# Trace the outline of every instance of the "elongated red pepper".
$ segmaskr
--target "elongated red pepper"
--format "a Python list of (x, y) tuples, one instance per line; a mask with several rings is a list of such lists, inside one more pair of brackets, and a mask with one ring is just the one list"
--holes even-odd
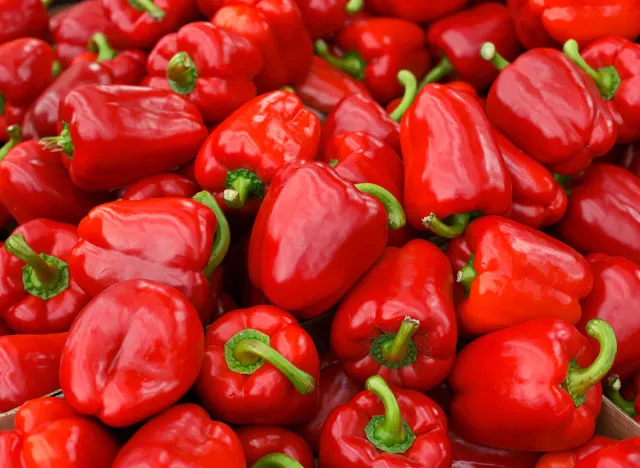
[(453, 366), (456, 350), (457, 330), (453, 298), (453, 279), (448, 258), (434, 245), (422, 239), (412, 241), (400, 249), (387, 249), (379, 261), (342, 300), (332, 324), (331, 337), (332, 350), (340, 360), (346, 373), (352, 377), (362, 382), (372, 375), (381, 375), (391, 385), (423, 392), (434, 387), (444, 380)]
[(257, 211), (276, 173), (284, 164), (294, 161), (310, 161), (315, 159), (319, 143), (321, 126), (317, 116), (305, 108), (299, 97), (287, 91), (274, 91), (258, 97), (243, 106), (214, 130), (201, 148), (196, 159), (195, 174), (200, 187), (211, 191), (222, 206), (253, 212)]
[(594, 452), (617, 442), (615, 440), (605, 436), (595, 435), (584, 444), (571, 450), (560, 452), (548, 453), (542, 456), (534, 468), (574, 468), (579, 461)]
[(350, 19), (362, 11), (365, 5), (365, 0), (331, 0), (319, 2), (312, 0), (295, 0), (301, 11), (306, 26), (312, 38), (317, 38), (330, 36), (335, 33)]
[[(354, 186), (337, 175), (327, 164), (297, 161), (288, 164), (278, 172), (260, 209), (252, 231), (249, 253), (249, 270), (251, 281), (275, 305), (289, 311), (302, 318), (311, 318), (329, 310), (378, 259), (387, 243), (387, 224), (392, 230), (404, 226), (405, 218), (401, 205), (387, 190), (373, 184), (358, 184)], [(296, 242), (289, 242), (295, 230)], [(323, 194), (320, 204), (316, 194)], [(306, 187), (302, 193), (298, 187)]]
[(457, 357), (449, 382), (455, 393), (451, 408), (450, 421), (460, 435), (472, 442), (507, 449), (538, 451), (560, 451), (570, 449), (586, 442), (593, 436), (596, 418), (600, 410), (602, 394), (600, 381), (608, 372), (616, 355), (616, 339), (612, 328), (600, 319), (590, 320), (586, 332), (600, 342), (600, 352), (595, 360), (587, 340), (574, 326), (562, 320), (544, 318), (526, 322), (482, 336), (464, 347)]
[(588, 171), (578, 187), (571, 192), (567, 213), (558, 225), (558, 233), (563, 240), (578, 250), (587, 253), (603, 253), (622, 256), (640, 264), (640, 223), (640, 179), (622, 168), (608, 164), (596, 164)]
[(366, 6), (378, 14), (402, 18), (418, 23), (422, 23), (432, 21), (438, 18), (446, 16), (462, 8), (467, 2), (467, 0), (451, 0), (444, 2), (426, 2), (422, 0), (366, 0)]
[(170, 173), (160, 174), (141, 179), (127, 187), (123, 192), (120, 198), (124, 200), (145, 200), (155, 198), (178, 197), (187, 198), (191, 198), (200, 190), (197, 184), (192, 180), (182, 175)]
[(470, 442), (466, 440), (450, 428), (448, 434), (452, 449), (452, 455), (453, 461), (452, 468), (492, 467), (495, 468), (537, 468), (536, 462), (540, 456), (538, 453), (532, 452), (500, 449), (476, 444)]
[[(255, 468), (266, 468), (272, 466), (279, 466), (283, 468), (314, 468), (315, 464), (312, 451), (303, 438), (290, 430), (277, 426), (254, 425), (256, 426), (245, 426), (237, 430), (237, 434), (242, 444), (248, 466)], [(297, 465), (290, 462), (295, 461)]]
[(49, 21), (47, 9), (51, 4), (53, 0), (4, 0), (0, 6), (0, 44), (14, 40), (27, 37), (37, 38), (45, 40), (49, 39)]
[(591, 454), (578, 462), (574, 468), (606, 468), (616, 466), (637, 466), (640, 461), (640, 437), (636, 437), (627, 439), (605, 447)]
[(195, 386), (196, 391), (205, 408), (217, 417), (235, 424), (294, 424), (307, 420), (315, 409), (318, 399), (318, 390), (316, 384), (320, 371), (317, 351), (310, 337), (289, 313), (271, 306), (259, 306), (254, 308), (236, 310), (226, 314), (209, 327), (206, 334), (205, 356), (201, 371)]

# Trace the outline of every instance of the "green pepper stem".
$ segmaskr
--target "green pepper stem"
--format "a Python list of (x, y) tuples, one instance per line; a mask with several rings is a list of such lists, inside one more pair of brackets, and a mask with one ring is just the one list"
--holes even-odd
[(62, 126), (63, 128), (59, 136), (46, 137), (41, 139), (39, 143), (43, 145), (45, 149), (49, 149), (53, 151), (61, 151), (67, 154), (70, 159), (73, 157), (74, 150), (74, 146), (71, 138), (69, 125), (65, 122), (62, 122)]
[(616, 375), (612, 375), (608, 380), (606, 387), (606, 393), (608, 398), (628, 415), (633, 418), (636, 416), (635, 404), (631, 401), (624, 399), (620, 393), (621, 383), (619, 377)]
[(463, 214), (455, 214), (448, 217), (447, 220), (450, 220), (451, 224), (447, 224), (439, 219), (433, 212), (427, 217), (423, 218), (422, 222), (425, 227), (441, 237), (450, 238), (456, 238), (461, 236), (471, 219), (471, 215), (467, 213)]
[(364, 0), (349, 0), (346, 5), (344, 10), (348, 15), (352, 15), (356, 14), (360, 12), (364, 9), (364, 4), (365, 4)]
[(238, 209), (242, 208), (245, 204), (247, 199), (260, 199), (264, 197), (264, 184), (257, 174), (247, 169), (237, 169), (228, 172), (226, 178), (226, 188), (223, 193), (223, 199), (231, 208)]
[(181, 94), (189, 94), (195, 87), (198, 74), (194, 62), (187, 52), (179, 52), (172, 57), (168, 63), (167, 70), (167, 79), (170, 85), (175, 92)]
[(454, 67), (445, 55), (436, 66), (429, 71), (420, 84), (419, 89), (421, 89), (428, 84), (436, 82), (454, 71)]
[(374, 433), (374, 437), (379, 440), (385, 445), (392, 446), (400, 444), (405, 441), (407, 436), (401, 416), (400, 409), (396, 397), (383, 378), (377, 374), (367, 379), (365, 387), (381, 399), (385, 409), (384, 419), (375, 427)]
[(48, 263), (37, 254), (27, 243), (22, 234), (12, 234), (5, 242), (4, 247), (8, 252), (21, 260), (32, 268), (40, 283), (45, 284), (52, 284), (57, 282), (60, 276), (60, 272), (58, 268)]
[(399, 105), (390, 115), (391, 119), (400, 122), (404, 114), (413, 103), (416, 97), (417, 91), (417, 81), (413, 73), (407, 70), (401, 70), (397, 75), (398, 80), (404, 87), (404, 95)]
[(217, 221), (217, 227), (212, 249), (209, 261), (203, 272), (205, 276), (210, 277), (214, 271), (222, 262), (229, 248), (231, 236), (230, 235), (230, 228), (227, 220), (223, 212), (220, 208), (214, 197), (207, 191), (201, 191), (195, 195), (192, 199), (210, 208), (215, 214)]
[(301, 464), (297, 461), (284, 454), (280, 453), (273, 453), (265, 456), (261, 458), (252, 465), (251, 468), (303, 468)]
[(0, 149), (0, 162), (4, 159), (11, 149), (17, 145), (22, 141), (22, 131), (20, 126), (16, 124), (7, 127), (6, 131), (10, 138)]
[(314, 42), (315, 53), (330, 64), (359, 80), (363, 79), (366, 64), (360, 55), (356, 53), (349, 53), (340, 58), (334, 55), (330, 52), (328, 44), (323, 39), (319, 39)]
[(117, 56), (115, 50), (111, 47), (107, 38), (103, 33), (95, 33), (89, 41), (88, 48), (89, 51), (97, 54), (97, 61), (100, 62), (113, 59)]
[(578, 42), (573, 39), (569, 39), (563, 46), (563, 53), (571, 60), (590, 77), (591, 77), (596, 84), (602, 96), (606, 100), (611, 99), (615, 94), (621, 82), (620, 77), (615, 67), (606, 67), (597, 71), (588, 64), (580, 54)]
[(45, 9), (47, 9), (53, 4), (53, 0), (41, 0), (43, 5)]
[(52, 70), (51, 68), (52, 75), (53, 77), (57, 77), (61, 74), (62, 70), (62, 66), (60, 62), (57, 60), (56, 60), (52, 62)]
[(132, 7), (140, 11), (144, 11), (148, 13), (153, 19), (157, 21), (162, 20), (166, 16), (166, 12), (160, 8), (155, 4), (153, 0), (128, 0)]
[(362, 192), (370, 195), (377, 199), (384, 207), (388, 215), (388, 228), (396, 230), (406, 226), (406, 215), (403, 208), (400, 203), (390, 192), (378, 185), (369, 183), (362, 183), (358, 184), (355, 184), (355, 187)]
[(475, 260), (474, 258), (474, 254), (471, 254), (469, 259), (463, 268), (459, 272), (458, 270), (456, 281), (461, 284), (464, 288), (468, 295), (473, 281), (477, 276), (477, 272), (474, 264)]
[(511, 64), (498, 53), (494, 44), (490, 42), (484, 42), (480, 48), (480, 56), (485, 60), (490, 62), (494, 65), (497, 70), (501, 71), (505, 68)]
[(6, 99), (2, 93), (0, 93), (0, 116), (3, 115), (4, 115), (5, 107), (5, 103)]
[(557, 183), (562, 187), (568, 197), (570, 195), (572, 191), (567, 188), (567, 185), (571, 182), (572, 178), (571, 176), (556, 174), (558, 173), (552, 173), (552, 176)]
[(287, 85), (280, 87), (280, 90), (288, 92), (294, 94), (296, 94), (295, 89), (291, 86)]
[(260, 341), (252, 339), (243, 339), (236, 344), (234, 351), (234, 356), (237, 361), (244, 365), (256, 363), (259, 359), (263, 359), (271, 364), (288, 378), (299, 393), (304, 394), (311, 394), (315, 388), (315, 381), (313, 377), (295, 366), (281, 354), (269, 345)]
[(392, 362), (399, 362), (404, 360), (408, 354), (409, 344), (414, 334), (416, 333), (420, 326), (420, 322), (419, 321), (406, 315), (393, 341), (388, 342), (389, 346), (383, 348), (383, 355), (386, 360)]

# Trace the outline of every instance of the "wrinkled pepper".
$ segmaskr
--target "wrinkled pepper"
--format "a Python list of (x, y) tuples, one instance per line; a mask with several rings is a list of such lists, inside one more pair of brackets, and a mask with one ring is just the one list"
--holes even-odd
[(145, 200), (155, 198), (167, 198), (173, 197), (190, 198), (200, 191), (199, 187), (193, 180), (179, 174), (169, 173), (165, 173), (143, 178), (125, 188), (121, 195), (120, 199), (127, 200)]
[[(237, 430), (237, 435), (241, 441), (248, 466), (252, 468), (266, 468), (274, 466), (284, 468), (314, 468), (315, 464), (312, 451), (303, 438), (291, 430), (276, 426), (256, 425), (252, 426), (245, 426)], [(290, 461), (296, 461), (297, 465)]]
[(438, 2), (419, 0), (365, 0), (366, 6), (379, 15), (383, 15), (403, 18), (418, 23), (423, 23), (431, 21), (441, 17), (447, 16), (460, 9), (466, 5), (467, 0), (449, 0), (445, 2)]
[(14, 40), (27, 37), (37, 38), (45, 40), (49, 39), (49, 20), (47, 9), (53, 2), (53, 0), (4, 0), (0, 6), (0, 44)]
[(594, 452), (602, 448), (616, 443), (615, 440), (605, 436), (595, 435), (584, 444), (571, 450), (560, 452), (554, 452), (543, 455), (535, 466), (535, 468), (574, 468), (579, 461)]
[(538, 453), (522, 451), (501, 449), (475, 444), (466, 440), (450, 428), (448, 433), (452, 449), (452, 455), (453, 461), (452, 468), (472, 468), (476, 467), (491, 468), (535, 468), (537, 460), (540, 456)]
[(636, 437), (627, 439), (605, 447), (593, 453), (576, 463), (575, 468), (610, 468), (616, 466), (624, 467), (627, 466), (631, 467), (640, 465), (640, 437)]

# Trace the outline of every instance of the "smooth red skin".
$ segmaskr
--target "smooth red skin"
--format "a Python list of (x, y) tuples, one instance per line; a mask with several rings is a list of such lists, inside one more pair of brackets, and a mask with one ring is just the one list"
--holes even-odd
[(452, 468), (471, 468), (475, 467), (498, 468), (535, 468), (540, 455), (539, 453), (501, 449), (475, 444), (464, 439), (452, 429), (449, 429), (448, 435), (452, 450), (453, 460)]
[(373, 446), (366, 437), (364, 429), (374, 415), (385, 415), (384, 407), (380, 399), (369, 391), (364, 391), (355, 396), (349, 403), (340, 406), (331, 412), (322, 430), (320, 442), (319, 465), (324, 468), (335, 468), (348, 466), (354, 468), (368, 468), (373, 466), (383, 468), (418, 468), (427, 466), (435, 468), (450, 467), (452, 461), (450, 443), (447, 436), (447, 420), (442, 409), (424, 394), (410, 390), (392, 389), (399, 403), (401, 416), (415, 434), (416, 438), (411, 447), (404, 454), (393, 454), (382, 452)]
[(362, 385), (358, 382), (351, 378), (343, 371), (342, 366), (338, 363), (322, 368), (320, 373), (319, 390), (319, 403), (313, 416), (307, 421), (302, 424), (295, 427), (295, 432), (301, 435), (306, 441), (312, 449), (315, 454), (319, 449), (321, 431), (330, 413), (339, 406), (347, 403), (362, 390)]
[[(284, 165), (293, 161), (311, 161), (315, 159), (320, 140), (321, 124), (317, 116), (306, 108), (298, 96), (286, 91), (275, 91), (262, 95), (245, 104), (218, 126), (209, 136), (196, 157), (195, 175), (199, 185), (214, 194), (220, 206), (226, 211), (233, 211), (223, 199), (223, 193), (226, 188), (226, 178), (228, 172), (239, 169), (247, 169), (255, 173), (264, 184), (266, 193), (277, 171)], [(261, 199), (249, 200), (243, 211), (256, 212), (261, 204)]]
[(513, 220), (537, 229), (542, 227), (551, 225), (559, 221), (565, 214), (568, 203), (568, 198), (562, 185), (556, 181), (550, 171), (544, 166), (526, 154), (517, 147), (497, 129), (493, 128), (492, 134), (499, 148), (511, 180), (512, 190), (512, 210), (509, 216)]
[(198, 74), (194, 89), (183, 96), (197, 106), (207, 124), (221, 122), (237, 109), (256, 96), (256, 87), (253, 81), (263, 64), (259, 49), (249, 40), (241, 35), (206, 22), (199, 22), (186, 25), (176, 33), (165, 36), (157, 44), (149, 56), (147, 67), (148, 77), (145, 81), (148, 86), (171, 90), (167, 77), (167, 69), (169, 61), (177, 52), (187, 52), (193, 61)]
[[(210, 326), (206, 332), (205, 355), (201, 370), (195, 385), (195, 389), (204, 407), (213, 415), (233, 424), (261, 424), (290, 425), (308, 420), (315, 410), (318, 401), (319, 357), (312, 339), (300, 326), (290, 313), (272, 306), (259, 306), (251, 308), (235, 310), (224, 315)], [(313, 393), (303, 396), (284, 375), (267, 361), (251, 375), (230, 371), (225, 360), (224, 344), (236, 334), (245, 329), (254, 329), (264, 333), (270, 337), (270, 345), (298, 368), (308, 373), (315, 379), (316, 385)]]
[(635, 143), (628, 146), (624, 152), (620, 161), (620, 165), (628, 170), (633, 174), (638, 177), (640, 177), (640, 143)]
[(519, 41), (526, 49), (530, 49), (546, 47), (555, 48), (561, 48), (561, 44), (552, 38), (543, 26), (538, 4), (541, 1), (519, 0), (508, 0), (507, 4), (516, 32)]
[[(136, 85), (141, 83), (146, 75), (147, 54), (140, 50), (127, 50), (118, 54), (115, 58), (101, 62), (101, 64), (108, 68), (114, 77), (113, 84)], [(80, 61), (97, 62), (98, 55), (91, 52), (85, 52), (72, 60), (71, 65)]]
[(48, 14), (41, 0), (3, 0), (0, 6), (0, 44), (2, 44), (17, 39), (27, 37), (38, 38), (46, 40), (49, 36), (49, 21)]
[[(363, 383), (372, 375), (381, 375), (390, 385), (420, 391), (429, 390), (443, 381), (453, 366), (456, 351), (457, 331), (455, 312), (453, 301), (453, 276), (448, 259), (435, 245), (420, 239), (409, 242), (402, 249), (388, 248), (378, 262), (343, 299), (333, 320), (331, 332), (331, 348), (341, 362), (346, 373), (353, 378)], [(381, 364), (370, 354), (372, 342), (382, 334), (397, 332), (406, 315), (420, 321), (420, 327), (412, 338), (417, 351), (416, 361), (407, 366), (393, 370)]]
[(539, 162), (550, 166), (552, 172), (570, 175), (579, 172), (589, 166), (592, 160), (607, 153), (614, 146), (617, 136), (616, 125), (606, 103), (602, 99), (593, 81), (560, 51), (543, 48), (526, 52), (501, 72), (492, 86), (488, 96), (486, 110), (489, 118), (513, 143)]
[(351, 183), (338, 176), (327, 164), (296, 161), (287, 165), (277, 173), (259, 211), (252, 231), (249, 252), (249, 272), (252, 284), (263, 292), (273, 304), (291, 312), (299, 318), (312, 318), (325, 312), (335, 305), (366, 271), (372, 266), (382, 253), (388, 240), (387, 212), (377, 199), (356, 189)]
[(155, 175), (141, 179), (127, 187), (122, 194), (120, 198), (124, 200), (144, 200), (156, 198), (178, 197), (187, 198), (193, 197), (200, 189), (198, 185), (192, 180), (179, 174), (169, 173)]
[(304, 81), (295, 87), (295, 92), (301, 98), (305, 105), (324, 113), (327, 114), (331, 113), (342, 100), (354, 94), (358, 94), (369, 95), (369, 92), (363, 84), (338, 68), (331, 65), (320, 57), (314, 56), (311, 63), (311, 68)]
[(401, 126), (401, 140), (405, 174), (404, 197), (404, 206), (408, 222), (416, 229), (425, 230), (422, 220), (433, 212), (441, 221), (451, 215), (479, 211), (485, 214), (507, 215), (511, 209), (511, 180), (500, 151), (492, 135), (491, 127), (477, 99), (466, 93), (459, 92), (445, 85), (431, 84), (422, 89), (415, 102), (404, 115)]
[(309, 446), (302, 437), (288, 429), (277, 426), (254, 425), (252, 426), (244, 426), (236, 431), (237, 435), (241, 441), (248, 466), (251, 466), (265, 456), (274, 453), (280, 453), (286, 455), (300, 463), (303, 468), (314, 468), (315, 464), (313, 454)]
[[(25, 292), (22, 278), (24, 262), (3, 249), (0, 252), (0, 314), (9, 327), (17, 333), (39, 334), (56, 333), (68, 331), (73, 321), (81, 309), (86, 305), (91, 298), (77, 285), (72, 274), (69, 283), (69, 288), (52, 298), (45, 300)], [(21, 225), (11, 234), (22, 234), (31, 248), (38, 252), (54, 256), (65, 262), (69, 262), (71, 251), (78, 239), (75, 226), (44, 219), (37, 219)]]
[(574, 468), (608, 468), (616, 466), (624, 467), (627, 466), (631, 467), (640, 465), (640, 437), (635, 437), (605, 447), (591, 454), (578, 462)]
[(574, 449), (562, 452), (550, 453), (543, 455), (535, 466), (535, 468), (574, 468), (579, 461), (596, 451), (616, 443), (617, 441), (606, 436), (595, 435), (584, 444)]
[(69, 259), (70, 270), (80, 286), (92, 296), (96, 296), (110, 286), (129, 279), (142, 278), (160, 282), (180, 290), (199, 311), (207, 301), (209, 293), (208, 280), (202, 272), (208, 263), (217, 227), (216, 216), (207, 206), (191, 200), (180, 198), (162, 198), (138, 201), (120, 201), (102, 205), (94, 209), (80, 223), (78, 229), (79, 240)]
[(335, 44), (344, 51), (357, 52), (367, 64), (364, 73), (363, 82), (377, 101), (384, 105), (393, 99), (403, 94), (403, 86), (399, 83), (397, 75), (400, 70), (410, 70), (418, 79), (422, 78), (429, 68), (431, 63), (430, 55), (426, 49), (426, 39), (423, 30), (417, 25), (409, 21), (393, 18), (364, 18), (348, 24), (337, 33)]
[(46, 149), (36, 141), (26, 141), (13, 148), (0, 164), (0, 201), (7, 209), (13, 218), (21, 224), (39, 218), (44, 218), (76, 225), (94, 207), (109, 200), (110, 196), (105, 193), (91, 193), (83, 191), (73, 184), (61, 160), (60, 153)]
[(558, 231), (560, 238), (576, 249), (588, 253), (605, 253), (612, 256), (619, 255), (640, 264), (640, 222), (640, 179), (622, 168), (608, 164), (597, 164), (588, 172), (580, 185), (569, 195), (569, 205), (565, 216), (558, 225)]
[(262, 67), (255, 80), (259, 93), (271, 91), (286, 85), (295, 86), (304, 81), (310, 68), (313, 55), (313, 47), (311, 38), (305, 27), (301, 13), (294, 0), (224, 0), (225, 7), (218, 11), (212, 19), (212, 23), (226, 30), (234, 32), (246, 38), (258, 47), (262, 55)]
[(121, 449), (113, 464), (113, 468), (122, 468), (134, 466), (142, 468), (150, 468), (156, 466), (209, 466), (215, 459), (215, 465), (221, 468), (242, 468), (246, 466), (242, 446), (238, 437), (228, 425), (218, 421), (213, 421), (203, 408), (194, 404), (180, 404), (169, 409), (145, 423), (129, 440)]
[(330, 36), (339, 30), (352, 16), (348, 14), (345, 9), (349, 0), (323, 0), (319, 1), (313, 0), (295, 0), (301, 12), (306, 27), (312, 38), (318, 38)]
[(136, 279), (122, 282), (110, 287), (91, 301), (77, 317), (69, 333), (60, 361), (60, 383), (66, 399), (79, 412), (97, 417), (109, 426), (122, 427), (137, 423), (169, 407), (185, 394), (197, 377), (204, 354), (204, 334), (198, 314), (187, 298), (174, 288), (153, 281)]
[(478, 276), (473, 280), (469, 296), (456, 307), (460, 328), (471, 334), (480, 335), (538, 318), (562, 319), (573, 324), (577, 323), (581, 314), (580, 300), (588, 295), (592, 288), (593, 277), (587, 261), (578, 253), (565, 244), (537, 230), (505, 218), (494, 216), (485, 216), (475, 220), (467, 226), (464, 236), (451, 242), (446, 252), (456, 272), (468, 261), (470, 252), (475, 254), (474, 263)]
[(444, 2), (436, 2), (420, 0), (367, 0), (365, 5), (379, 15), (391, 16), (401, 18), (418, 23), (425, 23), (451, 14), (466, 5), (467, 0), (451, 0)]
[[(617, 125), (618, 136), (617, 143), (632, 143), (640, 139), (640, 45), (618, 36), (598, 39), (580, 52), (587, 63), (596, 69), (613, 66), (619, 74), (621, 81), (620, 85), (613, 98), (607, 101), (607, 105)], [(640, 34), (640, 14), (638, 18)]]
[(458, 77), (481, 91), (488, 88), (499, 73), (493, 65), (480, 57), (478, 51), (483, 42), (492, 42), (503, 57), (509, 61), (514, 60), (520, 52), (520, 46), (515, 34), (515, 30), (506, 6), (496, 3), (490, 3), (473, 7), (446, 17), (432, 24), (427, 31), (427, 43), (434, 57), (446, 56), (453, 66)]
[[(93, 86), (77, 89), (68, 94), (60, 106), (60, 121), (68, 123), (74, 150), (69, 169), (72, 180), (79, 188), (90, 191), (98, 191), (116, 189), (148, 176), (175, 169), (192, 159), (207, 136), (207, 130), (195, 105), (172, 92), (158, 89), (114, 85), (110, 86)], [(69, 160), (68, 156), (63, 152), (61, 158)]]

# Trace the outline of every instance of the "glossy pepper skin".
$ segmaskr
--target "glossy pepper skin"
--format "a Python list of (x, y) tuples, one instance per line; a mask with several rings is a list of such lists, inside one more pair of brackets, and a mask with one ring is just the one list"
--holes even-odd
[(198, 153), (195, 166), (195, 176), (200, 186), (212, 192), (220, 205), (229, 209), (242, 209), (251, 212), (257, 211), (277, 171), (284, 165), (293, 161), (311, 161), (315, 159), (319, 144), (321, 127), (320, 121), (314, 113), (306, 109), (298, 96), (287, 91), (275, 91), (261, 95), (244, 105), (218, 126), (210, 135)]
[(401, 18), (418, 23), (422, 23), (432, 21), (438, 18), (446, 16), (460, 9), (466, 5), (467, 0), (452, 0), (445, 2), (426, 2), (422, 0), (366, 0), (366, 6), (378, 14)]
[(59, 136), (46, 139), (47, 146), (61, 151), (61, 159), (66, 162), (72, 180), (79, 188), (90, 191), (100, 191), (120, 188), (141, 178), (177, 168), (192, 158), (206, 138), (207, 130), (196, 107), (186, 100), (169, 91), (139, 87), (114, 85), (110, 86), (86, 86), (70, 92), (60, 104), (60, 119), (62, 130)]
[(463, 232), (472, 212), (500, 215), (509, 214), (511, 207), (511, 181), (500, 151), (492, 135), (491, 127), (478, 101), (472, 96), (444, 85), (431, 84), (425, 86), (402, 119), (401, 130), (402, 151), (405, 171), (404, 199), (408, 222), (416, 229), (428, 229), (443, 237), (457, 237)]
[(637, 466), (640, 461), (640, 437), (633, 438), (624, 440), (603, 448), (593, 453), (581, 460), (576, 464), (575, 468), (605, 468), (615, 466)]
[(597, 339), (602, 347), (596, 359), (586, 338), (568, 322), (556, 319), (542, 318), (529, 321), (482, 336), (469, 344), (458, 354), (454, 368), (449, 377), (449, 383), (455, 394), (449, 419), (460, 435), (471, 442), (506, 449), (536, 451), (563, 451), (579, 446), (593, 436), (596, 418), (600, 410), (602, 393), (600, 381), (608, 372), (614, 360), (616, 349), (615, 335), (612, 328), (603, 321), (598, 319), (590, 321), (586, 332)]
[(427, 466), (435, 468), (451, 467), (451, 449), (447, 434), (447, 420), (442, 409), (424, 394), (411, 390), (389, 388), (382, 377), (374, 376), (367, 380), (366, 390), (355, 396), (350, 402), (335, 409), (329, 416), (321, 434), (319, 458), (320, 466), (328, 468), (348, 467), (361, 468), (376, 466), (406, 468), (418, 466)]
[(189, 100), (197, 106), (207, 124), (221, 122), (234, 111), (256, 96), (256, 87), (253, 81), (263, 64), (259, 49), (249, 40), (241, 35), (206, 22), (196, 22), (184, 26), (176, 33), (167, 35), (159, 41), (151, 53), (147, 63), (147, 77), (145, 84), (157, 88), (172, 90)]
[(464, 439), (458, 434), (450, 428), (448, 434), (452, 449), (452, 457), (453, 459), (452, 468), (471, 468), (475, 467), (502, 468), (535, 468), (537, 460), (541, 456), (537, 453), (513, 450), (508, 450), (489, 447), (472, 443)]
[(610, 445), (615, 444), (615, 440), (605, 436), (595, 435), (584, 444), (578, 447), (568, 451), (548, 453), (542, 456), (535, 466), (535, 468), (574, 468), (578, 462), (592, 453)]
[(4, 247), (0, 252), (0, 273), (2, 277), (0, 284), (0, 315), (10, 328), (18, 333), (38, 334), (55, 333), (68, 331), (74, 319), (91, 298), (78, 285), (70, 274), (68, 265), (71, 251), (78, 239), (76, 226), (43, 219), (37, 219), (20, 225), (4, 243)]
[(259, 306), (228, 312), (207, 329), (204, 360), (195, 388), (198, 395), (205, 408), (213, 415), (234, 424), (272, 424), (285, 425), (299, 423), (306, 420), (313, 414), (318, 400), (317, 382), (319, 375), (319, 358), (313, 340), (299, 325), (291, 314), (273, 306)]
[(242, 446), (238, 437), (230, 427), (220, 421), (213, 421), (203, 408), (194, 404), (179, 404), (154, 417), (142, 426), (121, 449), (113, 464), (113, 468), (123, 468), (133, 466), (206, 466), (214, 460), (226, 468), (242, 468), (246, 466)]
[(63, 350), (60, 363), (60, 384), (66, 398), (74, 409), (84, 414), (95, 416), (110, 426), (121, 427), (137, 423), (169, 407), (185, 394), (197, 377), (204, 354), (204, 333), (197, 312), (185, 296), (175, 289), (153, 281), (136, 279), (122, 282), (103, 291), (84, 308), (73, 324)]
[(454, 271), (458, 271), (457, 280), (467, 292), (466, 298), (457, 305), (457, 316), (462, 330), (473, 335), (480, 335), (533, 319), (546, 317), (565, 320), (575, 325), (580, 318), (581, 308), (579, 301), (588, 295), (592, 288), (593, 277), (588, 264), (582, 256), (565, 244), (539, 231), (505, 218), (494, 216), (486, 216), (474, 220), (467, 228), (463, 237), (450, 242), (446, 252)]
[(241, 441), (248, 466), (255, 467), (257, 462), (263, 459), (264, 466), (271, 466), (265, 463), (266, 457), (270, 455), (274, 456), (278, 453), (298, 462), (304, 468), (314, 468), (315, 464), (313, 454), (304, 439), (294, 432), (279, 426), (253, 425), (255, 426), (245, 426), (237, 430), (237, 435)]
[(590, 169), (578, 187), (571, 191), (567, 213), (558, 225), (559, 237), (578, 250), (588, 253), (602, 252), (612, 256), (619, 255), (640, 264), (640, 225), (637, 221), (640, 217), (640, 179), (622, 168), (608, 164), (597, 164)]
[(124, 200), (144, 200), (156, 198), (168, 198), (175, 197), (190, 198), (200, 191), (199, 186), (192, 180), (180, 174), (168, 173), (164, 173), (141, 179), (128, 186), (123, 192), (120, 198)]
[(317, 38), (330, 36), (335, 33), (342, 27), (352, 18), (363, 10), (365, 4), (364, 0), (327, 0), (319, 2), (312, 0), (295, 0), (301, 12), (306, 27), (312, 38)]
[[(607, 153), (615, 144), (617, 133), (615, 123), (606, 104), (602, 99), (593, 81), (576, 66), (565, 54), (553, 49), (542, 48), (529, 51), (521, 55), (510, 65), (503, 61), (497, 67), (505, 67), (491, 87), (487, 100), (486, 110), (490, 121), (519, 148), (539, 162), (548, 166), (554, 172), (565, 175), (575, 174), (587, 168), (592, 160)], [(500, 61), (494, 49), (486, 43), (482, 48), (483, 58)]]
[(53, 2), (40, 0), (4, 0), (0, 6), (0, 44), (26, 37), (38, 38), (46, 40), (49, 36), (49, 21), (47, 7)]
[(16, 414), (13, 430), (0, 432), (0, 463), (6, 467), (39, 468), (44, 466), (53, 467), (81, 468), (91, 466), (98, 468), (109, 468), (117, 455), (120, 445), (112, 434), (97, 423), (77, 413), (64, 398), (44, 397), (34, 399), (22, 405)]
[(443, 381), (453, 366), (456, 351), (457, 331), (455, 312), (453, 301), (453, 277), (448, 259), (435, 245), (424, 240), (418, 239), (410, 242), (400, 249), (388, 248), (379, 261), (342, 300), (332, 324), (331, 335), (331, 346), (347, 374), (363, 383), (372, 375), (381, 375), (390, 385), (420, 391), (429, 390)]

